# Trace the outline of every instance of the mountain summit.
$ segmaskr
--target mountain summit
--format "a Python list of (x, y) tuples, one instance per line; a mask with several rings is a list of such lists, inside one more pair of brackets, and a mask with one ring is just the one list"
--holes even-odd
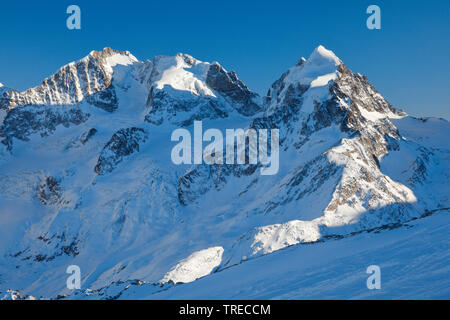
[[(113, 298), (121, 295), (127, 286), (146, 284), (146, 295), (223, 270), (292, 245), (329, 241), (406, 222), (449, 207), (449, 123), (442, 119), (416, 119), (395, 108), (359, 73), (354, 73), (331, 51), (319, 45), (307, 59), (303, 58), (273, 83), (264, 98), (251, 91), (235, 72), (226, 70), (218, 63), (202, 62), (186, 54), (140, 61), (130, 53), (107, 48), (64, 66), (40, 85), (22, 92), (5, 90), (0, 97), (0, 207), (2, 218), (0, 226), (0, 292), (13, 288), (25, 293), (49, 298), (71, 293), (65, 287), (67, 265), (79, 265), (82, 271), (82, 286)], [(260, 176), (257, 165), (209, 165), (175, 166), (171, 160), (171, 134), (177, 127), (192, 130), (194, 121), (202, 121), (204, 128), (233, 129), (237, 128), (280, 129), (280, 170), (276, 176)]]

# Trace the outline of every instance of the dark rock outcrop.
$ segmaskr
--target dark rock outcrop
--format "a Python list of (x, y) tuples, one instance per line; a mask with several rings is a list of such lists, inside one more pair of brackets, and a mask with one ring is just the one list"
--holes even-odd
[(43, 106), (37, 106), (32, 105), (28, 106), (17, 107), (9, 111), (1, 126), (0, 133), (0, 137), (2, 137), (2, 143), (6, 145), (9, 150), (12, 150), (13, 138), (25, 141), (28, 141), (31, 134), (38, 133), (43, 137), (48, 136), (54, 132), (58, 126), (68, 127), (72, 125), (78, 125), (87, 121), (90, 115), (85, 113), (76, 107), (66, 108), (58, 108)]
[(122, 129), (116, 132), (103, 149), (101, 153), (96, 166), (95, 167), (95, 172), (100, 175), (112, 172), (118, 164), (122, 162), (127, 157), (134, 153), (139, 151), (140, 143), (145, 142), (147, 138), (146, 132), (142, 128), (131, 127), (133, 128)]

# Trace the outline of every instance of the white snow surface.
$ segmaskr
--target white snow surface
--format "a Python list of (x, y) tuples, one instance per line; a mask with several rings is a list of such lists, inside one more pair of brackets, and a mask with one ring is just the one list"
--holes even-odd
[(180, 53), (174, 57), (166, 57), (162, 56), (157, 58), (157, 62), (155, 64), (156, 70), (154, 71), (158, 76), (154, 79), (157, 89), (163, 89), (166, 85), (176, 90), (187, 91), (195, 95), (216, 97), (212, 90), (205, 84), (207, 72), (210, 65), (209, 63), (204, 63), (195, 59), (188, 55)]
[[(378, 167), (367, 162), (372, 159), (361, 140), (342, 131), (338, 125), (331, 125), (312, 132), (301, 146), (294, 148), (303, 125), (314, 110), (315, 101), (323, 102), (330, 97), (329, 85), (338, 79), (337, 69), (342, 63), (332, 52), (320, 46), (303, 63), (292, 68), (284, 80), (286, 84), (308, 84), (300, 111), (291, 128), (281, 126), (280, 133), (286, 136), (285, 148), (280, 151), (280, 171), (276, 176), (244, 175), (222, 175), (212, 182), (214, 174), (205, 169), (209, 179), (191, 182), (189, 192), (195, 199), (183, 205), (179, 201), (179, 179), (198, 167), (174, 165), (170, 158), (172, 144), (170, 137), (178, 121), (196, 116), (197, 108), (179, 111), (160, 125), (149, 124), (144, 119), (154, 106), (148, 104), (150, 94), (162, 94), (187, 107), (198, 98), (212, 99), (228, 116), (203, 119), (204, 128), (247, 128), (252, 119), (234, 111), (229, 100), (213, 90), (205, 83), (209, 65), (182, 53), (172, 57), (159, 56), (150, 61), (139, 61), (129, 53), (91, 53), (85, 61), (97, 56), (100, 69), (88, 70), (89, 80), (83, 79), (72, 63), (63, 68), (74, 86), (62, 87), (46, 82), (40, 87), (19, 94), (20, 100), (35, 102), (38, 106), (13, 106), (36, 112), (35, 119), (45, 121), (46, 114), (37, 114), (39, 110), (56, 110), (63, 115), (72, 107), (90, 116), (78, 125), (58, 125), (48, 134), (32, 133), (24, 140), (13, 138), (11, 151), (0, 143), (0, 293), (12, 288), (28, 295), (49, 298), (71, 293), (66, 287), (66, 266), (73, 264), (81, 266), (83, 289), (101, 290), (123, 281), (140, 280), (147, 284), (125, 291), (118, 285), (115, 289), (124, 298), (321, 298), (395, 297), (406, 298), (448, 297), (448, 255), (448, 212), (415, 222), (412, 230), (405, 228), (371, 235), (361, 234), (338, 241), (330, 240), (318, 243), (327, 236), (341, 236), (417, 217), (427, 211), (449, 207), (449, 123), (443, 119), (421, 119), (360, 109), (369, 132), (377, 133), (376, 126), (392, 121), (399, 130), (398, 146), (380, 157)], [(109, 174), (99, 175), (94, 171), (101, 153), (114, 134), (125, 128), (142, 128), (148, 138), (139, 144), (139, 151), (127, 156)], [(386, 285), (393, 290), (375, 293), (364, 288), (364, 268), (373, 263), (386, 268)], [(89, 103), (84, 98), (103, 90), (107, 83), (112, 83), (118, 102), (117, 110), (108, 112)], [(400, 284), (405, 286), (409, 262), (417, 267), (410, 276), (418, 282), (410, 293), (401, 292)], [(51, 195), (48, 177), (54, 177), (60, 184), (45, 205), (38, 198), (40, 189)], [(156, 294), (160, 287), (179, 282), (187, 283)], [(97, 132), (85, 143), (81, 139), (93, 127)], [(278, 106), (274, 101), (266, 109), (267, 114), (276, 110)], [(340, 101), (342, 108), (349, 108), (349, 101)], [(356, 179), (359, 190), (350, 190)], [(3, 123), (8, 115), (4, 112), (0, 117)], [(322, 175), (330, 171), (325, 181)], [(287, 85), (281, 95), (286, 95)]]
[(177, 283), (186, 283), (194, 281), (197, 279), (210, 274), (221, 262), (223, 251), (224, 251), (222, 247), (213, 247), (195, 252), (175, 266), (172, 270), (165, 275), (161, 282), (164, 283), (170, 282)]
[(330, 81), (335, 79), (337, 68), (341, 63), (340, 59), (335, 56), (334, 53), (326, 49), (322, 46), (318, 46), (314, 51), (309, 58), (300, 65), (291, 68), (286, 80), (286, 84), (290, 84), (296, 82), (303, 84), (309, 84), (313, 87), (325, 86)]

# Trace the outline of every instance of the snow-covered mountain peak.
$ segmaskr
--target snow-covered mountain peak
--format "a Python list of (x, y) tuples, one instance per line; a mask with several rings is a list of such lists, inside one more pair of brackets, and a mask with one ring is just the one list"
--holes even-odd
[(5, 86), (1, 83), (0, 84), (0, 94), (4, 94), (3, 93), (10, 90), (11, 89)]
[(80, 68), (81, 64), (82, 65), (86, 66), (86, 69), (95, 72), (94, 68), (101, 68), (106, 74), (108, 78), (112, 78), (113, 72), (113, 68), (119, 65), (122, 66), (129, 66), (135, 63), (138, 63), (139, 61), (135, 56), (128, 51), (121, 51), (113, 49), (109, 47), (105, 47), (103, 50), (99, 51), (93, 50), (87, 55), (79, 60), (73, 61), (61, 67), (55, 74), (44, 80), (44, 82), (49, 81), (52, 77), (57, 76), (66, 72), (67, 70)]
[(191, 93), (197, 96), (210, 96), (215, 97), (214, 93), (211, 91), (205, 83), (210, 64), (198, 60), (189, 55), (180, 53), (174, 56), (156, 56), (153, 62), (153, 68), (151, 81), (153, 82), (156, 88), (160, 90), (167, 86), (171, 87), (173, 89)]
[(102, 59), (104, 62), (112, 67), (118, 64), (127, 65), (140, 61), (128, 51), (121, 51), (113, 49), (109, 47), (105, 47), (102, 51), (96, 51), (94, 50), (90, 52), (88, 56), (98, 59)]
[[(294, 244), (326, 240), (407, 220), (437, 208), (448, 208), (448, 122), (435, 120), (397, 119), (405, 116), (392, 107), (364, 76), (352, 72), (329, 50), (319, 46), (307, 59), (303, 58), (272, 85), (262, 113), (260, 99), (232, 71), (228, 72), (220, 64), (203, 62), (188, 55), (159, 56), (141, 63), (129, 53), (107, 48), (63, 67), (39, 86), (23, 92), (7, 91), (0, 95), (0, 115), (0, 213), (6, 217), (19, 216), (0, 227), (4, 240), (0, 242), (0, 291), (9, 288), (22, 289), (26, 292), (51, 297), (65, 291), (66, 264), (77, 264), (84, 271), (83, 288), (102, 288), (118, 282), (139, 279), (161, 288), (161, 283), (192, 281), (209, 273)], [(255, 165), (175, 166), (172, 162), (170, 137), (175, 127), (190, 127), (198, 120), (204, 121), (204, 128), (235, 128), (280, 129), (279, 174), (262, 178)]]
[(302, 85), (309, 85), (312, 87), (326, 86), (330, 80), (336, 79), (336, 72), (339, 66), (343, 62), (331, 51), (326, 49), (322, 46), (318, 46), (307, 59), (302, 58), (295, 66), (290, 69), (285, 81), (287, 85), (298, 83)]
[(301, 57), (297, 63), (296, 66), (300, 66), (306, 62), (306, 58), (302, 57)]
[[(71, 105), (77, 103), (90, 96), (98, 92), (108, 89), (110, 91), (102, 95), (102, 99), (109, 97), (109, 104), (113, 104), (114, 96), (114, 89), (110, 87), (114, 73), (113, 68), (119, 65), (124, 66), (130, 66), (140, 61), (128, 51), (118, 51), (110, 48), (106, 48), (101, 51), (92, 51), (85, 57), (77, 61), (68, 64), (62, 67), (54, 74), (46, 79), (38, 86), (22, 92), (13, 91), (9, 92), (8, 103), (6, 106), (2, 104), (3, 107), (12, 108), (22, 105)], [(95, 101), (91, 102), (95, 105)]]

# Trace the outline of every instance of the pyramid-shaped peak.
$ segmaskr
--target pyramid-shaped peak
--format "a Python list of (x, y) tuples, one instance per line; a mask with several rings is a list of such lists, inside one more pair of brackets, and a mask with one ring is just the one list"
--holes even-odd
[(160, 72), (164, 71), (173, 67), (180, 69), (189, 68), (200, 65), (210, 65), (207, 63), (199, 60), (188, 54), (182, 53), (178, 53), (174, 56), (170, 55), (159, 55), (154, 57), (152, 62), (153, 62), (155, 66)]
[(333, 51), (326, 49), (324, 46), (320, 45), (319, 46), (315, 48), (313, 52), (307, 60), (308, 63), (316, 64), (318, 65), (329, 64), (333, 64), (336, 66), (340, 65), (342, 62), (334, 53)]

